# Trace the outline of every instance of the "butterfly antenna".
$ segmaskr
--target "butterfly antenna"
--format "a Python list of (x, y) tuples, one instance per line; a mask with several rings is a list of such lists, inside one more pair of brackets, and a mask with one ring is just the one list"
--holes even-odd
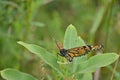
[(59, 50), (64, 49), (62, 45), (59, 43), (58, 43), (56, 39), (52, 37), (50, 32), (47, 28), (47, 32), (49, 32), (48, 36), (49, 34), (49, 36), (55, 43), (59, 49)]

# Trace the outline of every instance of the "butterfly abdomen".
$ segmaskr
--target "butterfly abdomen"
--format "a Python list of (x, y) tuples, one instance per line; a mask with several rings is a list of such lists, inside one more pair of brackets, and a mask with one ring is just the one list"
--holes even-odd
[(99, 50), (103, 48), (103, 45), (94, 45), (96, 46), (91, 46), (92, 48), (92, 50)]

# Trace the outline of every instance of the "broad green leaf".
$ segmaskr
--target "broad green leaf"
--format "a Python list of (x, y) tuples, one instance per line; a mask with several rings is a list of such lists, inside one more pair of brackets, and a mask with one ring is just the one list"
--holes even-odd
[(106, 54), (102, 54), (96, 55), (90, 58), (86, 61), (85, 61), (80, 64), (79, 65), (76, 72), (83, 73), (89, 72), (93, 72), (98, 68), (106, 66), (112, 63), (116, 60), (118, 59), (119, 55), (118, 55), (115, 53), (104, 53)]
[(26, 48), (31, 52), (35, 54), (43, 60), (54, 69), (58, 72), (59, 72), (62, 77), (63, 75), (62, 71), (57, 63), (57, 60), (55, 56), (54, 56), (46, 50), (43, 48), (39, 46), (32, 44), (25, 43), (21, 41), (17, 42)]
[(75, 27), (71, 24), (71, 25), (68, 26), (65, 32), (64, 41), (64, 43), (63, 44), (65, 49), (68, 49), (80, 46), (84, 46), (85, 44), (84, 40), (79, 36), (77, 36), (77, 31)]
[(92, 77), (92, 73), (84, 73), (83, 76), (84, 77), (80, 80), (93, 80)]
[[(64, 38), (64, 47), (65, 49), (69, 49), (74, 47), (83, 46), (85, 45), (85, 42), (83, 40), (80, 36), (78, 37), (77, 35), (77, 31), (73, 25), (69, 25), (66, 30)], [(74, 58), (72, 67), (70, 67), (70, 72), (73, 73), (76, 71), (77, 67), (78, 64), (86, 59), (85, 57), (77, 57), (79, 58)]]
[(6, 80), (37, 80), (37, 79), (30, 75), (19, 71), (14, 69), (5, 69), (0, 72), (3, 79), (4, 78)]
[(77, 46), (76, 42), (78, 38), (77, 37), (77, 32), (74, 26), (72, 24), (68, 26), (65, 33), (64, 39), (64, 43), (63, 44), (65, 49), (69, 49)]

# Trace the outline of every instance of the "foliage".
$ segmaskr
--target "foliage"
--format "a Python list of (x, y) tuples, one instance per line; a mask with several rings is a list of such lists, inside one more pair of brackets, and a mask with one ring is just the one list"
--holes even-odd
[(16, 70), (14, 69), (6, 69), (1, 71), (1, 75), (4, 79), (9, 80), (38, 80), (36, 79), (30, 75), (27, 74)]
[[(93, 72), (100, 67), (103, 67), (108, 65), (112, 63), (117, 59), (118, 59), (119, 56), (115, 53), (106, 53), (94, 56), (87, 60), (85, 60), (81, 62), (81, 61), (77, 59), (75, 61), (74, 60), (72, 65), (72, 63), (70, 64), (65, 64), (67, 65), (66, 67), (65, 65), (66, 69), (60, 67), (60, 66), (57, 62), (57, 60), (53, 54), (49, 52), (45, 49), (39, 46), (33, 44), (29, 44), (19, 41), (18, 43), (24, 46), (25, 47), (31, 52), (35, 54), (43, 60), (55, 70), (56, 70), (56, 74), (59, 74), (60, 78), (66, 79), (66, 78), (70, 79), (74, 78), (70, 76), (78, 76), (81, 74), (79, 73), (84, 74), (88, 73), (86, 74), (91, 75), (92, 75), (92, 71)], [(73, 27), (75, 26), (70, 25), (67, 29), (65, 33), (67, 34), (65, 34), (64, 47), (66, 46), (66, 48), (71, 48), (76, 46), (80, 46), (76, 43), (80, 42), (81, 45), (85, 44), (82, 39), (78, 37), (76, 33), (77, 33), (75, 28)], [(10, 76), (14, 78), (10, 80), (17, 80), (22, 78), (28, 80), (33, 79), (29, 78), (31, 79), (27, 78), (29, 79), (23, 78), (24, 75), (25, 77), (28, 76), (24, 74), (22, 75), (21, 73), (21, 76), (19, 75), (20, 73), (18, 73), (13, 70), (5, 70), (4, 72), (4, 70), (0, 73), (2, 73), (2, 75), (5, 79), (9, 79), (9, 75)], [(85, 80), (84, 77), (79, 77), (80, 80)], [(92, 76), (87, 76), (89, 77), (87, 78), (92, 80)], [(15, 74), (20, 76), (15, 76), (19, 78), (16, 78), (14, 77), (14, 73)], [(62, 67), (65, 67), (64, 66), (63, 64)], [(77, 39), (78, 41), (78, 42), (76, 41)], [(68, 73), (65, 72), (68, 71)], [(74, 77), (75, 79), (77, 78), (75, 77)], [(73, 63), (75, 62), (76, 64)], [(80, 56), (79, 58), (81, 58)], [(13, 71), (15, 72), (12, 72)]]
[[(55, 38), (58, 41), (62, 43), (63, 41), (63, 46), (67, 49), (72, 47), (85, 45), (88, 44), (101, 44), (101, 42), (104, 46), (103, 52), (105, 53), (112, 52), (119, 54), (120, 52), (119, 47), (120, 49), (120, 27), (119, 22), (120, 24), (119, 12), (120, 10), (119, 5), (120, 1), (118, 0), (64, 0), (0, 0), (0, 6), (1, 4), (0, 11), (1, 9), (0, 16), (0, 49), (0, 70), (3, 70), (7, 68), (13, 68), (32, 75), (39, 79), (50, 79), (52, 80), (53, 78), (57, 80), (57, 79), (61, 76), (56, 74), (57, 67), (56, 69), (51, 67), (47, 64), (46, 63), (43, 58), (39, 58), (38, 56), (31, 53), (16, 43), (18, 41), (22, 41), (28, 43), (33, 43), (37, 45), (39, 45), (49, 53), (56, 59), (56, 53), (58, 52), (53, 40), (51, 39)], [(107, 66), (101, 69), (100, 80), (109, 80), (111, 76), (112, 72), (114, 76), (113, 79), (119, 80), (120, 76), (119, 74), (120, 66), (119, 61), (116, 65), (117, 66), (117, 70), (114, 69), (116, 68), (112, 65)], [(59, 65), (61, 70), (61, 68), (66, 71), (65, 74), (69, 76), (68, 73), (70, 69), (71, 71), (72, 69), (71, 75), (76, 72), (77, 67), (75, 66), (79, 66), (79, 61), (84, 62), (87, 58), (92, 59), (90, 57), (94, 55), (90, 53), (86, 58), (86, 56), (79, 58), (75, 58), (73, 63), (69, 65), (72, 66), (69, 70), (67, 65), (61, 66), (63, 65)], [(71, 34), (72, 32), (68, 32), (71, 33), (69, 34), (65, 33), (65, 36), (63, 40), (64, 33), (66, 28), (68, 24), (72, 24), (75, 25), (78, 32), (78, 34), (74, 32), (75, 34), (76, 35)], [(86, 75), (81, 74), (78, 76), (75, 75), (71, 76), (77, 78), (82, 77), (85, 79), (90, 78), (91, 74), (87, 73), (86, 74)], [(75, 38), (76, 37), (77, 37), (77, 41), (76, 43), (71, 45), (70, 42), (74, 43)], [(59, 58), (61, 62), (63, 58), (59, 57)], [(72, 37), (74, 37), (74, 39), (68, 40)], [(73, 28), (69, 28), (73, 30), (75, 29)], [(66, 38), (66, 36), (69, 37), (69, 38)], [(64, 71), (60, 72), (63, 73)], [(80, 35), (80, 37), (77, 36)]]

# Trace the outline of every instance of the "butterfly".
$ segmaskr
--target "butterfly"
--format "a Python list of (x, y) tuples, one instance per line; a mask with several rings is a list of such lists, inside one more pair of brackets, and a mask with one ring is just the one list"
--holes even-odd
[(61, 56), (64, 57), (70, 62), (72, 62), (74, 57), (77, 57), (88, 54), (90, 51), (99, 50), (103, 48), (103, 45), (94, 45), (96, 46), (90, 45), (82, 46), (69, 49), (64, 49), (63, 46), (61, 46), (57, 41), (56, 44), (59, 49), (60, 53), (57, 53)]

